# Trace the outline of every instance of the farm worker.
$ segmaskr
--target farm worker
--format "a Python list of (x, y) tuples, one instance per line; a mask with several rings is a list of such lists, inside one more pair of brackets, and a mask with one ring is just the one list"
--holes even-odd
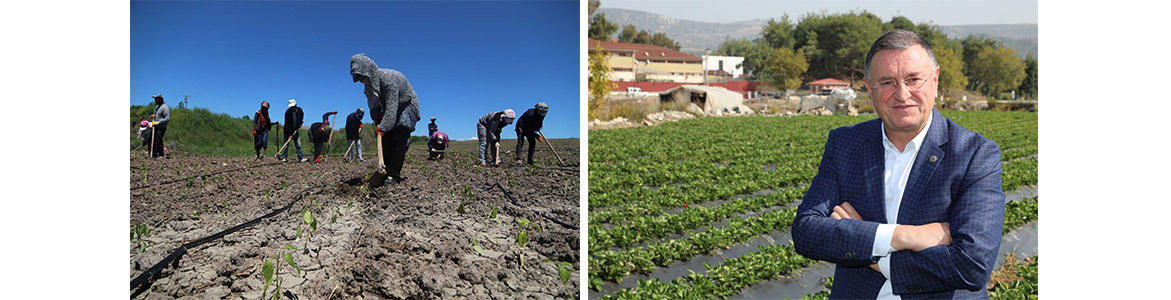
[(804, 257), (836, 263), (832, 296), (849, 299), (952, 298), (989, 298), (986, 289), (999, 250), (1003, 225), (1005, 196), (1001, 188), (1000, 151), (996, 143), (960, 126), (933, 109), (939, 82), (940, 70), (929, 41), (911, 31), (893, 30), (882, 34), (872, 45), (864, 61), (864, 80), (879, 118), (830, 131), (818, 171), (798, 208), (792, 228), (795, 250)]
[[(431, 121), (428, 125), (428, 136), (429, 138), (434, 135), (434, 133), (438, 131), (438, 128), (436, 122), (435, 124), (436, 119), (437, 118), (433, 117), (429, 120)], [(429, 142), (428, 144), (428, 151), (433, 150)]]
[(150, 131), (151, 127), (150, 121), (142, 120), (139, 122), (138, 133), (138, 137), (142, 143), (142, 146), (146, 146), (149, 147), (151, 135)]
[(527, 160), (527, 164), (533, 164), (533, 153), (535, 149), (538, 132), (543, 128), (543, 121), (547, 113), (549, 108), (544, 102), (536, 103), (534, 108), (527, 110), (516, 122), (515, 130), (517, 135), (517, 143), (515, 155), (517, 164), (521, 162), (521, 154), (525, 139), (528, 139), (529, 144)]
[[(291, 144), (295, 147), (299, 162), (304, 162), (308, 160), (303, 157), (303, 153), (299, 137), (299, 129), (302, 127), (304, 114), (302, 109), (296, 105), (295, 99), (288, 99), (288, 107), (285, 113), (284, 136), (282, 144)], [(281, 161), (287, 161), (289, 146), (284, 146), (284, 151), (278, 155)]]
[(364, 116), (364, 111), (362, 108), (358, 108), (355, 112), (348, 115), (346, 119), (346, 125), (345, 127), (349, 150), (346, 154), (348, 160), (352, 161), (354, 157), (352, 153), (356, 152), (357, 159), (360, 161), (365, 161), (362, 157), (362, 151), (361, 140), (359, 135), (359, 131), (363, 126), (361, 121)]
[(440, 131), (434, 131), (429, 138), (428, 142), (429, 152), (429, 159), (435, 160), (440, 159), (444, 156), (445, 151), (449, 143), (449, 139), (448, 135)]
[(382, 137), (382, 146), (385, 151), (381, 154), (385, 165), (380, 165), (378, 172), (391, 178), (383, 184), (396, 184), (402, 181), (401, 172), (402, 167), (410, 141), (410, 133), (415, 130), (415, 125), (420, 119), (419, 105), (417, 96), (405, 76), (396, 70), (378, 68), (375, 62), (364, 54), (357, 54), (351, 57), (350, 72), (355, 82), (362, 82), (364, 86), (364, 92), (367, 97), (372, 119), (377, 126), (376, 135)]
[(252, 133), (254, 137), (254, 146), (256, 153), (256, 160), (259, 160), (263, 158), (262, 149), (266, 151), (268, 144), (267, 136), (272, 126), (280, 123), (278, 122), (273, 122), (269, 116), (269, 103), (266, 101), (262, 101), (260, 110), (255, 113), (253, 117), (253, 126)]
[(314, 149), (313, 162), (322, 162), (322, 151), (324, 143), (328, 141), (330, 134), (332, 130), (331, 125), (328, 119), (330, 115), (337, 114), (337, 111), (331, 111), (322, 115), (323, 121), (312, 123), (310, 127), (310, 132), (309, 139), (314, 145)]
[(152, 157), (162, 157), (166, 155), (165, 150), (165, 146), (163, 141), (170, 118), (170, 112), (169, 107), (165, 104), (163, 96), (160, 94), (156, 94), (152, 96), (157, 106), (153, 119), (151, 123), (154, 131), (152, 134), (153, 142)]
[(479, 142), (479, 157), (481, 162), (481, 166), (486, 166), (490, 160), (495, 165), (499, 159), (496, 155), (498, 154), (498, 144), (502, 128), (511, 124), (516, 117), (514, 111), (510, 109), (506, 109), (503, 111), (488, 113), (480, 118), (477, 125), (477, 129)]

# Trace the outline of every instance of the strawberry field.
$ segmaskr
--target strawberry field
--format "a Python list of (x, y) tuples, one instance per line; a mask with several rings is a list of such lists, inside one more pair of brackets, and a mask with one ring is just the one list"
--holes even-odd
[[(832, 264), (810, 260), (796, 254), (790, 243), (789, 228), (800, 202), (816, 172), (829, 130), (870, 120), (873, 116), (819, 116), (708, 118), (689, 120), (649, 127), (590, 131), (588, 210), (588, 281), (591, 299), (701, 299), (724, 298), (799, 298), (825, 289), (827, 277), (832, 276)], [(998, 143), (1002, 152), (1003, 188), (1011, 205), (1018, 200), (1037, 198), (1037, 114), (1024, 112), (943, 112), (945, 117)], [(1014, 207), (1006, 222), (1006, 238), (1013, 227), (1032, 223), (1035, 250), (1036, 200), (1032, 200), (1031, 210)]]

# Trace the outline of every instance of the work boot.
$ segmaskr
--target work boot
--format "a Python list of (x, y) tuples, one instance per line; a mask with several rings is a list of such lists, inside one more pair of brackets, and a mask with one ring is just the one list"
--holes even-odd
[(306, 162), (309, 160), (306, 158), (301, 158), (300, 157), (299, 162)]

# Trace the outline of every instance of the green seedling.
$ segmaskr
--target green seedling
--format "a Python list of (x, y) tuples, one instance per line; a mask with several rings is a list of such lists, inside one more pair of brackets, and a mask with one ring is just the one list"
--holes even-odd
[(474, 192), (468, 185), (464, 185), (463, 188), (461, 195), (466, 199), (468, 200), (472, 200), (475, 196)]
[(483, 250), (478, 244), (478, 240), (475, 238), (470, 239), (470, 243), (471, 241), (470, 247), (479, 254), (480, 252), (481, 254)]
[(528, 236), (524, 228), (531, 222), (527, 219), (523, 218), (516, 221), (519, 223), (519, 229), (520, 231), (517, 236), (517, 243), (520, 248), (520, 252), (519, 256), (521, 269), (524, 270), (524, 254), (526, 249), (526, 245), (528, 241)]
[(465, 203), (461, 201), (461, 202), (456, 211), (459, 215), (463, 215), (465, 212)]
[(134, 222), (131, 226), (131, 240), (137, 244), (139, 249), (137, 253), (141, 253), (155, 243), (154, 241), (147, 239), (152, 236), (150, 231), (146, 225), (140, 222)]
[(489, 217), (490, 220), (495, 220), (499, 225), (501, 222), (498, 217), (497, 213), (497, 209), (494, 207), (493, 206)]
[(194, 185), (195, 181), (195, 178), (190, 176), (186, 182), (186, 187), (184, 193), (188, 192)]
[(560, 279), (563, 283), (563, 285), (566, 290), (566, 295), (571, 299), (575, 299), (569, 284), (569, 280), (571, 276), (573, 271), (572, 266), (574, 264), (567, 262), (560, 262), (558, 270)]
[[(262, 276), (264, 277), (265, 285), (263, 290), (261, 299), (266, 299), (268, 288), (272, 283), (275, 283), (275, 290), (271, 299), (281, 299), (280, 284), (283, 281), (280, 276), (280, 271), (281, 265), (279, 261), (282, 257), (287, 265), (293, 267), (296, 271), (298, 276), (300, 275), (301, 271), (289, 252), (285, 252), (282, 250), (278, 250), (276, 261), (278, 261), (274, 264), (273, 260), (266, 260), (262, 267)], [(294, 251), (299, 250), (295, 247), (286, 243), (283, 248), (289, 250)]]

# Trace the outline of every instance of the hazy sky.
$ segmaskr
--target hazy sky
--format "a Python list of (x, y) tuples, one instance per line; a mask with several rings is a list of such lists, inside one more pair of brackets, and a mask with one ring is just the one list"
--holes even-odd
[(601, 0), (601, 8), (624, 8), (655, 13), (674, 18), (710, 22), (730, 22), (760, 19), (779, 18), (787, 12), (793, 22), (797, 22), (801, 16), (809, 12), (818, 13), (824, 11), (830, 13), (865, 10), (876, 15), (885, 21), (896, 15), (902, 15), (917, 23), (928, 22), (939, 25), (1005, 24), (1038, 23), (1038, 4), (1037, 0), (1011, 1), (1002, 0), (990, 1), (962, 0), (903, 0), (881, 1), (847, 0), (793, 1), (779, 0)]
[[(305, 112), (305, 125), (319, 121), (323, 112), (339, 110), (338, 122), (359, 107), (367, 109), (362, 83), (354, 83), (349, 73), (350, 56), (364, 52), (382, 68), (397, 69), (407, 77), (418, 96), (422, 120), (412, 135), (425, 135), (429, 118), (436, 117), (440, 130), (457, 139), (476, 138), (475, 122), (484, 114), (511, 108), (519, 115), (542, 100), (551, 107), (543, 128), (548, 137), (579, 137), (579, 3), (562, 1), (505, 2), (174, 2), (135, 1), (130, 3), (130, 105), (151, 104), (151, 95), (161, 93), (173, 108), (188, 94), (190, 105), (233, 116), (252, 116), (264, 99), (271, 103), (271, 116), (282, 117), (289, 99), (294, 97)], [(505, 127), (506, 138), (515, 128)], [(371, 122), (368, 112), (364, 121)]]

